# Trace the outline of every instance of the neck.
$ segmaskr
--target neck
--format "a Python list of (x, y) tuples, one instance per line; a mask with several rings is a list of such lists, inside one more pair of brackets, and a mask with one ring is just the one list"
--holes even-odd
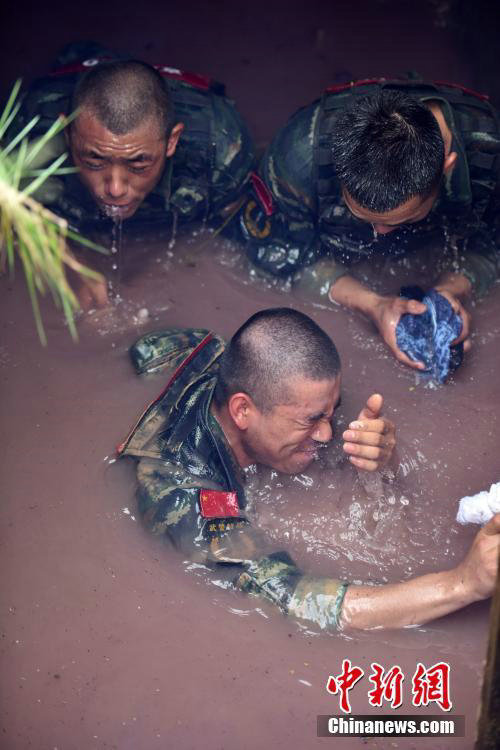
[(210, 411), (217, 421), (234, 455), (239, 466), (243, 468), (251, 465), (255, 462), (246, 450), (241, 438), (241, 432), (234, 423), (225, 404), (219, 408), (212, 400)]

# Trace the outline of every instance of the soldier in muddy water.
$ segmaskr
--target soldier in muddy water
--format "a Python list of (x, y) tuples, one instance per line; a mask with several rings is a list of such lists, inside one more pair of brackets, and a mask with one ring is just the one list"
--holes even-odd
[(234, 228), (246, 244), (248, 257), (263, 274), (292, 279), (299, 291), (361, 312), (372, 321), (395, 358), (409, 367), (424, 370), (424, 364), (409, 357), (397, 345), (396, 328), (403, 313), (422, 314), (426, 308), (418, 296), (397, 294), (394, 276), (402, 275), (403, 284), (437, 289), (461, 318), (461, 333), (452, 344), (470, 348), (470, 314), (467, 308), (472, 297), (482, 297), (498, 277), (500, 230), (500, 130), (497, 115), (486, 96), (451, 83), (422, 81), (416, 74), (402, 80), (370, 79), (334, 86), (326, 90), (321, 98), (297, 111), (275, 136), (260, 164), (260, 176), (252, 179), (251, 194)]
[[(203, 225), (220, 228), (231, 216), (242, 197), (254, 163), (253, 144), (247, 129), (233, 103), (224, 94), (224, 86), (204, 76), (161, 65), (151, 66), (104, 49), (93, 43), (75, 43), (62, 51), (51, 74), (37, 80), (23, 96), (22, 104), (7, 137), (14, 136), (37, 115), (39, 119), (32, 133), (34, 137), (44, 134), (61, 114), (78, 113), (65, 130), (50, 141), (37, 158), (36, 167), (43, 167), (68, 150), (75, 173), (48, 179), (34, 196), (83, 233), (98, 228), (108, 230), (125, 220), (140, 225), (169, 224), (174, 238), (177, 227)], [(107, 304), (107, 284), (85, 281), (79, 295), (84, 306)]]
[[(427, 622), (491, 595), (494, 585), (500, 541), (500, 513), (477, 534), (466, 559), (454, 568), (387, 585), (358, 585), (332, 577), (313, 577), (301, 570), (287, 552), (279, 549), (249, 522), (244, 469), (255, 463), (289, 475), (304, 472), (333, 438), (333, 419), (340, 400), (341, 374), (339, 354), (331, 338), (309, 317), (291, 308), (274, 308), (256, 313), (236, 332), (227, 346), (217, 334), (201, 329), (168, 330), (142, 336), (130, 350), (138, 373), (175, 369), (162, 393), (147, 409), (118, 450), (119, 455), (137, 458), (138, 500), (140, 512), (151, 531), (168, 539), (186, 557), (206, 566), (216, 580), (271, 601), (286, 614), (324, 629), (402, 627)], [(351, 464), (361, 471), (385, 470), (394, 459), (395, 425), (382, 414), (383, 397), (373, 393), (343, 435), (343, 449)]]

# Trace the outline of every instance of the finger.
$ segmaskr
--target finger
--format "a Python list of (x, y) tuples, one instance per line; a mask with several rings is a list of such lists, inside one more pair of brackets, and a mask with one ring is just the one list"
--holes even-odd
[(423, 303), (416, 300), (408, 300), (406, 303), (406, 312), (413, 314), (422, 314), (427, 310), (427, 306)]
[(464, 340), (463, 344), (464, 352), (466, 352), (470, 351), (472, 347), (472, 343), (469, 337), (468, 339)]
[(92, 308), (93, 303), (93, 299), (92, 295), (90, 291), (86, 286), (82, 286), (79, 290), (77, 294), (80, 305), (82, 310), (87, 311)]
[(383, 404), (383, 399), (382, 395), (377, 393), (371, 395), (367, 400), (365, 405), (359, 414), (358, 420), (369, 419), (376, 419), (379, 415), (381, 411)]
[(459, 336), (453, 341), (451, 343), (452, 346), (464, 341), (469, 338), (470, 332), (470, 316), (462, 309), (463, 314), (461, 315), (462, 327)]
[(400, 362), (414, 369), (425, 370), (425, 364), (419, 361), (415, 361), (410, 358), (403, 352), (397, 348), (394, 348), (393, 351), (395, 358)]
[(464, 339), (469, 337), (470, 331), (470, 325), (471, 319), (469, 314), (462, 308), (460, 312), (460, 316), (462, 321), (462, 329), (460, 338)]
[(96, 282), (92, 287), (92, 292), (96, 301), (97, 307), (106, 307), (109, 301), (108, 292), (107, 286), (105, 282)]
[(350, 423), (348, 429), (354, 431), (358, 434), (362, 432), (373, 432), (383, 434), (389, 431), (391, 427), (393, 427), (392, 423), (388, 420), (384, 418), (380, 418), (378, 419), (366, 419), (362, 421), (357, 420)]
[(363, 432), (377, 432), (382, 435), (386, 429), (386, 420), (381, 417), (378, 419), (365, 419), (361, 421), (357, 420), (355, 422), (351, 422), (349, 426), (349, 430), (351, 430), (358, 435)]
[(359, 469), (372, 472), (376, 470), (379, 465), (377, 461), (373, 461), (367, 459), (350, 456), (349, 459), (350, 462)]
[(344, 452), (351, 456), (353, 456), (365, 459), (381, 461), (380, 460), (383, 454), (386, 458), (386, 452), (379, 447), (375, 446), (352, 443), (344, 443), (343, 448)]
[(364, 445), (377, 446), (381, 447), (386, 445), (387, 439), (382, 432), (369, 432), (357, 430), (346, 430), (342, 436), (346, 444), (354, 443)]

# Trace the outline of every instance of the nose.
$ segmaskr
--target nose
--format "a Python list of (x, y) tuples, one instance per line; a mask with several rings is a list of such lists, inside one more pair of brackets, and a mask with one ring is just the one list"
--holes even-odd
[(331, 423), (329, 419), (322, 419), (318, 423), (314, 432), (311, 437), (314, 441), (326, 443), (332, 439), (333, 433), (332, 427)]
[(374, 223), (373, 225), (372, 223), (373, 228), (376, 233), (381, 235), (388, 234), (394, 231), (397, 227), (388, 225)]
[(122, 200), (127, 196), (128, 185), (125, 173), (121, 168), (112, 167), (106, 176), (105, 185), (106, 197), (116, 201)]

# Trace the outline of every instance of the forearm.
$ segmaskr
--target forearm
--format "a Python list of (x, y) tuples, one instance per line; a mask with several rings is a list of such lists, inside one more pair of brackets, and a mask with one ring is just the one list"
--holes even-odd
[(381, 297), (376, 293), (351, 276), (347, 275), (343, 275), (334, 282), (331, 287), (329, 292), (329, 296), (331, 300), (351, 309), (356, 310), (370, 317)]
[(425, 575), (405, 582), (376, 586), (349, 586), (344, 599), (340, 623), (341, 628), (367, 629), (380, 628), (398, 628), (421, 624), (445, 615), (469, 604), (481, 597), (474, 595), (465, 584), (459, 567), (452, 570)]

